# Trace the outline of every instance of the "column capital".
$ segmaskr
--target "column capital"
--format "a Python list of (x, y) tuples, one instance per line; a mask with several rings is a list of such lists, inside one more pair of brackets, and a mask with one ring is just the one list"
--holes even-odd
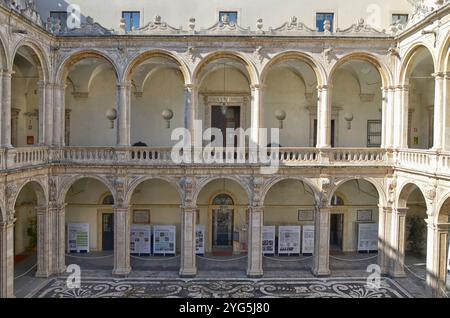
[(183, 211), (188, 212), (196, 212), (198, 209), (199, 208), (195, 205), (181, 205), (180, 207)]
[(128, 206), (115, 206), (117, 205), (113, 206), (114, 213), (129, 213), (130, 207)]
[(403, 208), (396, 208), (394, 209), (396, 214), (401, 215), (406, 215), (409, 210), (409, 208), (405, 207), (406, 208), (401, 207)]
[(326, 205), (315, 205), (316, 211), (316, 212), (323, 213), (327, 213), (331, 212), (332, 206)]
[(12, 76), (15, 72), (10, 70), (5, 69), (1, 69), (0, 72), (0, 76), (4, 77), (11, 78)]
[(126, 81), (124, 82), (118, 82), (116, 85), (118, 89), (130, 89), (131, 87), (131, 81)]
[(444, 80), (447, 76), (447, 79), (450, 75), (450, 72), (436, 72), (431, 74), (436, 80)]
[(184, 90), (192, 91), (198, 88), (198, 86), (194, 84), (190, 83), (192, 84), (185, 84), (184, 86)]
[(248, 210), (252, 213), (263, 213), (264, 211), (264, 207), (259, 205), (250, 205), (248, 208)]
[(386, 213), (391, 213), (393, 212), (393, 208), (390, 206), (386, 206), (378, 204), (379, 209), (383, 209), (383, 212)]
[(250, 86), (250, 87), (252, 91), (257, 90), (261, 90), (265, 89), (266, 85), (264, 84), (253, 84), (251, 85)]
[(397, 85), (393, 86), (393, 89), (397, 91), (409, 91), (409, 85)]
[(332, 89), (333, 86), (331, 84), (328, 84), (324, 85), (318, 85), (317, 88), (318, 91), (324, 91)]

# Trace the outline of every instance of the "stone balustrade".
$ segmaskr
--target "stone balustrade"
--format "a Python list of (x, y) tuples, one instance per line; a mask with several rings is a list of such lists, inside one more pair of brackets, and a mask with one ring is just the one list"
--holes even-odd
[[(323, 149), (313, 148), (291, 147), (287, 148), (267, 148), (267, 152), (254, 154), (246, 148), (217, 148), (194, 150), (191, 155), (180, 152), (180, 156), (189, 156), (190, 161), (184, 161), (180, 164), (207, 165), (259, 165), (278, 164), (282, 166), (306, 166), (310, 165), (351, 166), (391, 166), (407, 170), (422, 171), (446, 176), (450, 176), (450, 152), (438, 152), (431, 150), (410, 149), (398, 150), (393, 151), (379, 148), (327, 148)], [(22, 148), (0, 149), (0, 170), (24, 168), (48, 163), (109, 165), (113, 164), (146, 165), (178, 165), (181, 163), (173, 160), (172, 148), (136, 147), (117, 148), (113, 147), (72, 147), (52, 148), (39, 146)]]

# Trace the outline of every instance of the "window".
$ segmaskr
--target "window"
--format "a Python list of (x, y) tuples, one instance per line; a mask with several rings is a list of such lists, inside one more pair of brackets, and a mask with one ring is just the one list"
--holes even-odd
[(409, 17), (408, 14), (392, 14), (392, 24), (398, 24), (398, 23), (402, 24), (406, 24), (408, 20)]
[(325, 21), (329, 21), (331, 25), (331, 27), (330, 31), (333, 32), (334, 22), (334, 13), (317, 13), (316, 16), (316, 26), (318, 31), (320, 32), (324, 32), (324, 23)]
[(122, 18), (126, 19), (125, 20), (125, 26), (126, 32), (129, 32), (134, 29), (138, 29), (140, 26), (140, 12), (136, 11), (125, 11), (123, 12), (122, 13)]
[(380, 120), (368, 120), (367, 125), (367, 147), (380, 147), (381, 145), (381, 135), (382, 121)]
[(219, 14), (219, 21), (222, 22), (228, 21), (229, 24), (237, 24), (238, 12), (236, 11), (220, 11)]
[(334, 206), (341, 206), (345, 205), (343, 200), (342, 197), (341, 197), (337, 195), (333, 195), (331, 202), (331, 205)]
[(68, 13), (65, 11), (51, 11), (50, 14), (50, 18), (54, 20), (59, 20), (60, 22), (61, 27), (60, 31), (63, 32), (67, 30), (67, 23)]
[(111, 195), (107, 195), (103, 198), (102, 203), (104, 205), (113, 205), (114, 203), (114, 197)]

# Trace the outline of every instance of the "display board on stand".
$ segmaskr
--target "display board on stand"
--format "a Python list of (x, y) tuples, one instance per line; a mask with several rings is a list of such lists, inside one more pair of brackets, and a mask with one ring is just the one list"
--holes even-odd
[(205, 253), (205, 226), (203, 225), (196, 225), (196, 254), (200, 255), (204, 255)]
[(378, 250), (378, 224), (374, 223), (358, 223), (358, 252), (372, 252)]
[(274, 255), (275, 253), (275, 226), (265, 226), (263, 227), (263, 231), (262, 250), (264, 255)]
[(130, 253), (134, 255), (151, 255), (151, 226), (142, 224), (131, 224), (130, 243)]
[(283, 255), (300, 254), (301, 226), (279, 226), (278, 249), (278, 254)]
[(315, 227), (314, 225), (304, 225), (302, 231), (302, 254), (313, 254), (314, 251)]
[(68, 246), (67, 249), (69, 253), (86, 253), (90, 252), (89, 235), (89, 223), (70, 223), (67, 227)]
[(153, 228), (153, 253), (156, 255), (174, 255), (176, 250), (176, 227), (168, 225), (154, 225)]

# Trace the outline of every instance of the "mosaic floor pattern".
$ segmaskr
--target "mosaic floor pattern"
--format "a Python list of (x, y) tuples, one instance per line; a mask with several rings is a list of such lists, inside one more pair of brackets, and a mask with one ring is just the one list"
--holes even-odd
[(317, 279), (269, 279), (251, 280), (247, 279), (213, 280), (202, 279), (184, 280), (161, 280), (141, 278), (131, 278), (121, 279), (83, 278), (79, 289), (68, 289), (65, 278), (55, 278), (37, 291), (27, 296), (35, 298), (116, 298), (120, 297), (137, 298), (167, 297), (176, 298), (262, 298), (266, 297), (301, 298), (412, 298), (410, 294), (396, 282), (388, 278), (382, 278), (380, 288), (371, 288), (367, 283), (366, 278), (339, 278)]

